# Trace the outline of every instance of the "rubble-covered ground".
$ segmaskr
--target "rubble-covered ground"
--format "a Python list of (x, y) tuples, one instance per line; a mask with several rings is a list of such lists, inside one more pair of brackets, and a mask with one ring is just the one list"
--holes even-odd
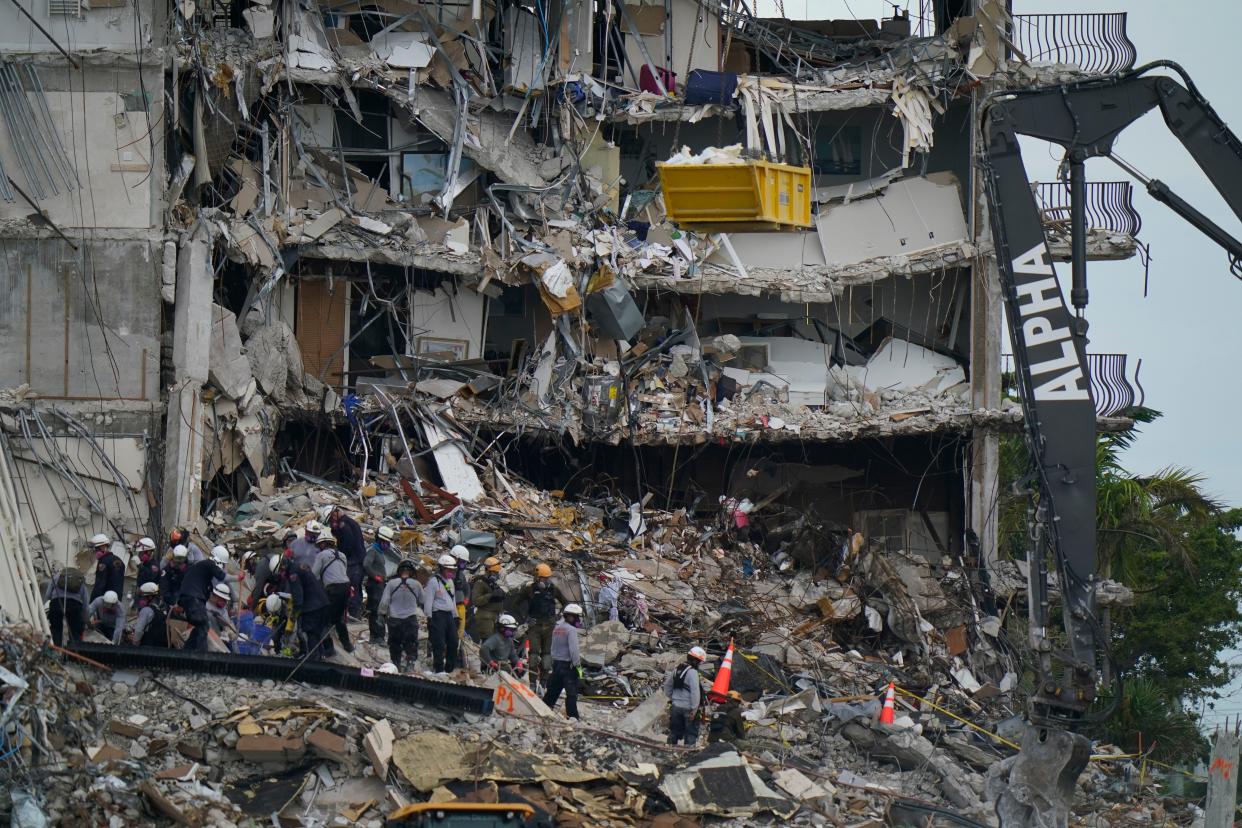
[[(499, 556), (510, 595), (530, 580), (536, 562), (550, 563), (562, 592), (587, 606), (588, 626), (581, 646), (586, 673), (581, 723), (567, 720), (515, 686), (518, 679), (481, 676), (474, 642), (465, 642), (466, 664), (449, 681), (502, 687), (493, 715), (466, 714), (300, 683), (296, 675), (282, 683), (190, 673), (114, 672), (57, 654), (26, 627), (0, 628), (4, 731), (0, 771), (14, 825), (174, 823), (196, 825), (280, 825), (376, 825), (401, 804), (431, 800), (527, 801), (560, 825), (825, 824), (855, 826), (947, 819), (995, 825), (987, 793), (987, 769), (1012, 751), (996, 730), (1023, 709), (1022, 668), (1010, 653), (1000, 619), (980, 614), (969, 572), (949, 559), (933, 562), (876, 550), (859, 535), (837, 537), (806, 525), (789, 530), (777, 551), (756, 548), (738, 526), (791, 518), (775, 505), (726, 503), (713, 517), (655, 510), (613, 499), (573, 503), (490, 468), (468, 509), (427, 494), (421, 505), (440, 521), (423, 519), (394, 474), (372, 474), (354, 499), (327, 483), (301, 483), (243, 503), (222, 503), (210, 519), (217, 538), (240, 550), (271, 545), (274, 533), (306, 521), (315, 507), (332, 501), (352, 510), (367, 532), (381, 522), (400, 526), (401, 554), (427, 558), (460, 539), (477, 555)], [(696, 643), (710, 651), (703, 681), (709, 682), (731, 640), (737, 648), (731, 687), (743, 694), (748, 730), (738, 745), (706, 743), (706, 725), (696, 747), (668, 747), (663, 675)], [(1094, 824), (1192, 823), (1196, 808), (1187, 801), (1161, 797), (1166, 781), (1097, 744), (1097, 756), (1082, 780), (1077, 819)], [(596, 598), (601, 576), (627, 585), (627, 624), (605, 619)], [(350, 625), (359, 647), (337, 661), (374, 670), (388, 659), (361, 622)], [(888, 683), (898, 687), (895, 724), (876, 721)]]

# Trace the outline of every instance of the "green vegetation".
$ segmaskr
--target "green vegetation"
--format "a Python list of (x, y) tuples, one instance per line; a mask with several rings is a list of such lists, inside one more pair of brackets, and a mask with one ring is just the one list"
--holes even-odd
[[(1101, 575), (1122, 582), (1135, 592), (1135, 604), (1103, 612), (1103, 626), (1111, 643), (1112, 662), (1120, 678), (1116, 711), (1095, 734), (1129, 750), (1138, 749), (1140, 732), (1144, 746), (1156, 745), (1155, 754), (1166, 761), (1196, 758), (1205, 747), (1195, 710), (1202, 701), (1214, 699), (1236, 671), (1220, 654), (1242, 644), (1242, 539), (1242, 509), (1227, 510), (1204, 493), (1202, 478), (1185, 469), (1171, 466), (1152, 475), (1135, 475), (1124, 468), (1120, 456), (1136, 437), (1135, 433), (1100, 435), (1097, 453), (1097, 541)], [(1001, 448), (1002, 500), (999, 512), (1002, 556), (1026, 557), (1026, 495), (1012, 490), (1027, 470), (1027, 454), (1020, 437), (1005, 438)], [(1161, 415), (1142, 409), (1134, 418), (1147, 423)]]

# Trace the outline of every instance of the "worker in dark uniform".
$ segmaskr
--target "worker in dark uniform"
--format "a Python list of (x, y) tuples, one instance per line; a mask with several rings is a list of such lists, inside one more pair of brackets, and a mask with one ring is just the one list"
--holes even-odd
[(211, 598), (215, 586), (225, 582), (227, 577), (226, 568), (230, 557), (224, 548), (217, 546), (212, 553), (212, 558), (189, 565), (181, 581), (178, 604), (186, 621), (193, 627), (185, 646), (185, 650), (204, 652), (207, 648), (210, 623), (207, 611), (207, 601)]
[(90, 541), (96, 561), (94, 583), (88, 599), (92, 602), (109, 591), (114, 591), (119, 597), (124, 591), (125, 563), (110, 551), (111, 540), (106, 534), (96, 534)]
[(529, 643), (529, 669), (538, 676), (546, 675), (551, 668), (550, 648), (553, 629), (557, 621), (557, 603), (567, 603), (551, 579), (552, 571), (548, 564), (541, 563), (536, 566), (534, 582), (519, 592), (515, 604), (524, 604), (526, 608), (527, 632), (526, 636)]
[(168, 648), (167, 615), (159, 599), (159, 586), (154, 582), (148, 582), (141, 585), (135, 603), (138, 612), (131, 634), (133, 642), (139, 646)]
[(469, 628), (471, 636), (475, 641), (482, 641), (496, 632), (498, 618), (501, 614), (506, 596), (506, 592), (499, 582), (501, 567), (500, 561), (495, 557), (488, 557), (483, 562), (484, 572), (475, 578), (471, 587), (470, 607), (472, 611)]
[(77, 568), (67, 567), (50, 579), (43, 598), (48, 602), (48, 619), (54, 644), (59, 647), (63, 645), (63, 627), (67, 622), (70, 632), (71, 643), (81, 642), (84, 634), (86, 619), (86, 609), (89, 602), (83, 573)]
[(329, 612), (330, 600), (318, 578), (306, 568), (287, 560), (281, 567), (282, 577), (281, 587), (277, 592), (288, 593), (292, 606), (283, 609), (300, 624), (302, 634), (306, 640), (303, 655), (315, 661), (333, 652), (329, 636), (330, 629)]
[(429, 646), (432, 654), (433, 668), (436, 673), (450, 672), (455, 669), (458, 646), (458, 617), (456, 608), (454, 579), (457, 573), (457, 560), (451, 553), (439, 557), (440, 571), (430, 578), (424, 588), (423, 605), (424, 614), (428, 619)]
[(357, 620), (361, 618), (363, 595), (364, 565), (366, 554), (366, 544), (360, 525), (337, 506), (331, 505), (321, 508), (321, 520), (326, 523), (335, 537), (337, 546), (347, 559), (347, 570), (351, 591), (348, 603), (348, 611), (350, 616)]
[(187, 546), (179, 545), (172, 549), (172, 557), (164, 565), (160, 581), (160, 593), (167, 606), (172, 607), (177, 606), (182, 582), (186, 572), (189, 567)]
[(144, 537), (135, 544), (134, 550), (138, 560), (137, 571), (135, 578), (135, 587), (139, 588), (147, 583), (154, 583), (158, 586), (161, 575), (160, 562), (156, 554), (156, 545), (152, 539)]
[[(364, 585), (366, 601), (366, 608), (371, 644), (385, 644), (386, 634), (385, 626), (380, 622), (380, 609), (388, 580), (387, 561), (396, 532), (391, 526), (381, 526), (377, 528), (373, 542), (368, 548), (364, 561)], [(415, 642), (417, 639), (417, 630), (415, 630)], [(413, 577), (412, 569), (409, 576)]]

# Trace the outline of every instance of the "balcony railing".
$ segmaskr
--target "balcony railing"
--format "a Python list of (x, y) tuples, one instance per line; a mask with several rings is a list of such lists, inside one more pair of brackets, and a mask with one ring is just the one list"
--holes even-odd
[[(1127, 354), (1111, 353), (1088, 353), (1087, 357), (1091, 388), (1097, 415), (1103, 417), (1117, 416), (1128, 409), (1142, 406), (1145, 401), (1145, 392), (1139, 380), (1142, 360), (1138, 358), (1134, 364), (1133, 374), (1129, 370)], [(1003, 358), (1003, 391), (1008, 397), (1017, 395), (1013, 380), (1014, 365), (1012, 355), (1006, 354)]]
[[(1086, 205), (1087, 227), (1137, 237), (1141, 226), (1141, 218), (1132, 205), (1133, 186), (1127, 181), (1109, 181), (1105, 182), (1089, 182), (1086, 186)], [(1070, 224), (1070, 191), (1062, 182), (1041, 182), (1032, 184), (1040, 206), (1045, 225), (1052, 225), (1068, 236)]]
[(1110, 13), (1078, 13), (1013, 15), (1013, 42), (1030, 62), (1052, 62), (1076, 66), (1084, 72), (1096, 74), (1107, 74), (1132, 69), (1137, 56), (1136, 49), (1126, 32), (1126, 12)]

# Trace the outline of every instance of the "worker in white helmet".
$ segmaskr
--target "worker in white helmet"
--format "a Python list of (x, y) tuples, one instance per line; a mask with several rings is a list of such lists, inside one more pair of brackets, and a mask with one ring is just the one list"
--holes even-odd
[(111, 552), (111, 539), (108, 535), (100, 533), (93, 536), (89, 541), (96, 561), (94, 583), (89, 597), (91, 602), (100, 597), (107, 591), (112, 591), (119, 595), (123, 593), (124, 587), (125, 565), (121, 559)]
[(303, 536), (292, 541), (290, 547), (295, 565), (310, 570), (319, 554), (317, 543), (318, 538), (322, 535), (328, 534), (328, 529), (317, 520), (311, 520), (305, 523)]
[(141, 587), (144, 583), (153, 582), (158, 585), (161, 575), (161, 567), (154, 540), (148, 537), (143, 537), (134, 546), (134, 554), (138, 562), (135, 580), (135, 587)]
[(115, 591), (109, 590), (90, 602), (88, 609), (88, 619), (90, 624), (102, 635), (110, 640), (114, 644), (120, 644), (125, 626), (126, 611), (120, 600), (119, 594)]
[(140, 646), (159, 647), (165, 648), (169, 647), (167, 625), (167, 611), (160, 599), (158, 583), (148, 582), (141, 585), (134, 603), (138, 613), (133, 625), (131, 635), (133, 643)]
[(451, 554), (444, 554), (438, 559), (439, 571), (430, 578), (424, 589), (423, 604), (424, 613), (428, 620), (429, 644), (433, 659), (433, 668), (436, 673), (450, 672), (455, 669), (458, 644), (458, 618), (455, 597), (454, 579), (458, 570), (456, 557)]
[(554, 709), (562, 691), (566, 692), (566, 714), (575, 720), (580, 718), (577, 706), (578, 685), (582, 672), (578, 640), (578, 629), (581, 625), (582, 609), (577, 603), (569, 603), (562, 611), (562, 618), (553, 630), (551, 646), (552, 670), (543, 700), (548, 707)]
[(213, 587), (211, 596), (206, 605), (206, 610), (210, 626), (219, 636), (227, 632), (235, 636), (239, 633), (229, 614), (229, 605), (232, 599), (232, 594), (227, 584), (222, 582)]
[(364, 562), (366, 555), (366, 543), (359, 523), (337, 506), (329, 504), (320, 508), (320, 520), (329, 529), (336, 540), (336, 546), (346, 558), (351, 592), (347, 608), (350, 616), (356, 620), (361, 618), (362, 610), (364, 571)]
[(181, 589), (182, 580), (190, 564), (188, 560), (188, 549), (183, 543), (173, 547), (170, 558), (165, 562), (160, 579), (160, 592), (165, 602), (170, 608), (177, 605)]
[(511, 614), (503, 613), (498, 617), (496, 624), (497, 630), (483, 642), (480, 648), (480, 661), (484, 673), (504, 670), (520, 675), (521, 657), (516, 645), (517, 621)]
[(685, 662), (674, 667), (666, 674), (663, 689), (670, 702), (670, 728), (668, 743), (674, 745), (681, 743), (692, 745), (697, 743), (699, 732), (697, 713), (701, 702), (701, 690), (698, 669), (706, 659), (706, 652), (700, 646), (694, 646), (688, 651)]
[(391, 526), (381, 525), (376, 529), (372, 543), (368, 547), (363, 563), (364, 585), (366, 601), (366, 611), (370, 635), (370, 641), (374, 644), (384, 644), (386, 637), (385, 626), (379, 621), (379, 609), (388, 579), (388, 558), (395, 554), (391, 549), (397, 533)]

